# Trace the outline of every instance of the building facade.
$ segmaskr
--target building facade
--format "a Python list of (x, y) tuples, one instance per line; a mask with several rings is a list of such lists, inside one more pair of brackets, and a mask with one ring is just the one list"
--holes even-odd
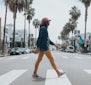
[[(12, 48), (13, 44), (13, 29), (8, 27), (7, 26), (5, 33), (5, 47), (8, 48)], [(16, 28), (15, 35), (15, 47), (24, 47), (24, 30), (17, 30)], [(25, 47), (28, 47), (28, 35), (26, 31), (25, 36)], [(33, 34), (30, 34), (30, 39), (31, 43), (30, 41), (32, 48), (34, 44), (33, 45), (34, 41)], [(0, 35), (1, 33), (1, 41), (3, 41), (3, 27), (0, 29), (2, 29)], [(1, 45), (1, 44), (0, 43), (0, 45)]]

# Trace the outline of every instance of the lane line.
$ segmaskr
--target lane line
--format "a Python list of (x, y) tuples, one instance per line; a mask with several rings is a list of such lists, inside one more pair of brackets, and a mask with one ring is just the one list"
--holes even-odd
[(18, 57), (12, 57), (10, 58), (6, 59), (8, 60), (13, 60), (17, 58)]
[(31, 57), (29, 56), (27, 57), (20, 58), (23, 59), (29, 59)]
[(86, 69), (87, 70), (83, 70), (89, 74), (91, 74), (91, 68), (90, 70)]
[(20, 76), (25, 72), (28, 70), (13, 70), (1, 76), (0, 77), (0, 85), (8, 85), (14, 81), (14, 80)]
[(66, 56), (61, 56), (62, 58), (66, 59), (70, 58)]
[[(72, 85), (68, 78), (67, 78), (66, 74), (62, 75), (64, 76), (58, 77), (55, 71), (53, 70), (47, 70), (46, 81), (45, 80), (45, 85)], [(60, 70), (61, 72), (63, 71), (61, 70)]]
[(80, 59), (82, 59), (82, 57), (76, 56), (75, 57), (75, 58)]
[(91, 58), (91, 57), (87, 57), (87, 58)]

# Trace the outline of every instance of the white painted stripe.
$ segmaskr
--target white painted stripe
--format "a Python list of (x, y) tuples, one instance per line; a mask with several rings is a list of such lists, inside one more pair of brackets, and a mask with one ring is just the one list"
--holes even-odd
[(87, 57), (87, 58), (91, 58), (91, 57)]
[[(67, 78), (66, 74), (62, 75), (64, 76), (58, 77), (55, 71), (53, 70), (48, 70), (47, 73), (46, 78), (45, 85), (72, 85), (68, 78)], [(60, 70), (61, 72), (63, 71), (61, 70)]]
[(0, 77), (0, 85), (8, 85), (14, 81), (14, 80), (20, 76), (25, 72), (28, 70), (13, 70), (1, 76)]
[(4, 58), (0, 58), (0, 60), (2, 59)]
[(82, 57), (76, 56), (75, 57), (75, 58), (80, 59), (82, 59)]
[(6, 59), (8, 60), (13, 60), (17, 58), (18, 57), (12, 57), (10, 58)]
[(28, 57), (24, 57), (21, 59), (29, 59), (31, 57), (29, 56)]
[(91, 74), (91, 70), (83, 70), (89, 74)]
[(64, 56), (60, 56), (63, 58), (68, 59), (70, 57)]

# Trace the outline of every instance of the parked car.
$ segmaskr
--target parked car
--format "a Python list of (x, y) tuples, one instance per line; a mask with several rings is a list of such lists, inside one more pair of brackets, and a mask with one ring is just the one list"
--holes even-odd
[(24, 48), (20, 48), (21, 54), (25, 54), (26, 53), (26, 49)]
[(30, 50), (34, 53), (36, 53), (36, 47), (35, 47)]
[(61, 48), (59, 48), (58, 51), (65, 51)]
[(21, 53), (20, 48), (16, 47), (11, 49), (10, 48), (9, 54), (12, 55), (20, 55)]
[(66, 47), (65, 52), (74, 52), (74, 46), (67, 46), (67, 49)]
[(31, 50), (29, 48), (25, 48), (25, 53), (28, 53), (26, 54), (31, 53)]

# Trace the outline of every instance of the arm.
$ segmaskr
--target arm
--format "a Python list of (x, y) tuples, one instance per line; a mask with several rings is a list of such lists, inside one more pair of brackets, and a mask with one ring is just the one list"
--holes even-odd
[(57, 45), (49, 39), (49, 43), (52, 45), (54, 45), (57, 49), (58, 47), (58, 45)]
[(49, 38), (49, 43), (52, 45), (56, 45), (50, 40)]

